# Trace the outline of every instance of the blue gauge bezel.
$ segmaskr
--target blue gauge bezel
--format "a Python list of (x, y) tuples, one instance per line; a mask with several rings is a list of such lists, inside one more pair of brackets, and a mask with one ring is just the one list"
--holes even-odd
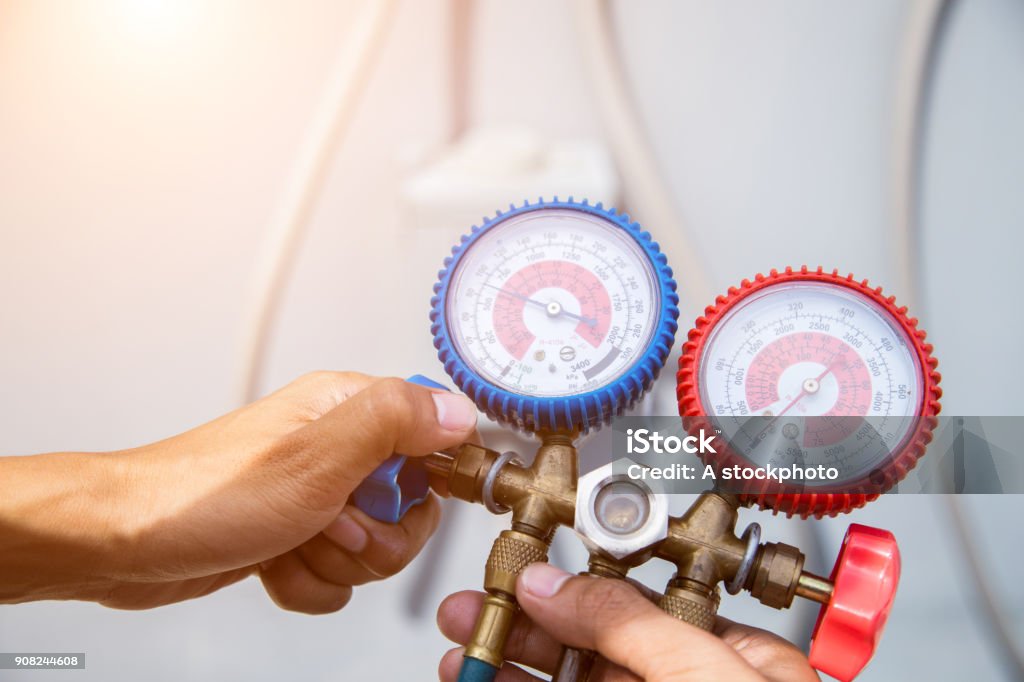
[[(551, 201), (526, 202), (521, 206), (510, 205), (508, 212), (500, 211), (464, 235), (445, 260), (431, 300), (431, 330), (438, 356), (454, 383), (491, 419), (531, 432), (554, 431), (578, 431), (582, 433), (599, 428), (632, 407), (653, 384), (670, 353), (678, 326), (678, 299), (676, 283), (665, 256), (651, 236), (626, 214), (604, 208), (602, 203), (576, 202), (572, 197), (562, 202), (556, 197)], [(622, 375), (603, 387), (573, 396), (541, 397), (519, 394), (498, 386), (478, 374), (459, 356), (452, 339), (445, 310), (449, 285), (463, 256), (485, 232), (511, 218), (527, 213), (547, 209), (575, 210), (597, 216), (622, 229), (637, 243), (651, 264), (661, 301), (655, 329), (646, 347)]]

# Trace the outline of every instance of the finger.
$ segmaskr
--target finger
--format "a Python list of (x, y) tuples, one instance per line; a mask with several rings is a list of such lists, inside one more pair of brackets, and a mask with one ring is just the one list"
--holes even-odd
[(323, 554), (315, 556), (316, 568), (322, 567), (327, 575), (333, 575), (331, 565), (336, 563), (339, 574), (349, 569), (343, 564), (342, 557), (358, 564), (369, 576), (365, 582), (391, 576), (403, 569), (417, 556), (440, 522), (440, 506), (435, 497), (430, 496), (422, 504), (412, 507), (398, 523), (390, 524), (374, 520), (357, 508), (346, 506), (338, 518), (327, 527), (322, 534), (334, 548), (334, 553), (324, 549)]
[(590, 673), (588, 677), (588, 682), (643, 682), (643, 680), (626, 669), (610, 661), (602, 656), (597, 656)]
[[(458, 647), (445, 653), (439, 665), (439, 679), (443, 682), (457, 682), (465, 651), (463, 647)], [(496, 676), (495, 682), (539, 682), (539, 678), (512, 664), (504, 663)]]
[[(505, 647), (505, 655), (508, 660), (515, 661), (547, 673), (553, 673), (560, 657), (562, 645), (527, 619), (517, 615), (513, 621)], [(464, 591), (448, 596), (438, 608), (437, 621), (441, 632), (449, 639), (459, 644), (467, 644), (472, 636), (484, 597), (483, 593), (472, 591)]]
[(321, 533), (301, 545), (295, 550), (300, 556), (304, 564), (318, 577), (327, 582), (338, 585), (358, 586), (381, 579), (377, 575), (364, 566), (347, 552)]
[(548, 564), (538, 563), (527, 567), (517, 580), (517, 597), (525, 613), (555, 639), (577, 648), (592, 649), (644, 679), (657, 679), (676, 676), (689, 680), (734, 679), (756, 679), (756, 674), (738, 654), (712, 634), (673, 618), (656, 607), (626, 581), (572, 576)]
[(337, 585), (324, 580), (312, 572), (304, 563), (297, 553), (289, 552), (267, 562), (261, 566), (260, 577), (266, 591), (277, 605), (284, 609), (310, 614), (323, 614), (338, 611), (346, 605), (352, 596), (352, 587), (345, 585)]
[(475, 405), (466, 397), (443, 391), (435, 391), (396, 379), (383, 379), (371, 384), (317, 420), (294, 432), (273, 455), (276, 461), (289, 469), (289, 473), (310, 486), (322, 489), (330, 502), (339, 494), (346, 496), (383, 461), (396, 452), (416, 456), (461, 444), (471, 437), (476, 425), (477, 413)]
[(628, 577), (624, 579), (642, 594), (647, 600), (655, 604), (658, 604), (663, 596), (663, 594), (649, 587), (638, 580)]
[(765, 630), (737, 623), (722, 617), (717, 617), (714, 632), (746, 661), (770, 680), (774, 680), (818, 682), (819, 678), (810, 666), (805, 654), (789, 641)]
[[(527, 619), (517, 615), (510, 629), (505, 648), (505, 659), (523, 664), (549, 674), (554, 673), (560, 662), (563, 646), (540, 628)], [(437, 618), (439, 627), (444, 635), (456, 643), (465, 644), (470, 640), (484, 597), (484, 593), (473, 591), (463, 591), (449, 596), (440, 605)], [(588, 678), (593, 682), (639, 682), (638, 678), (623, 668), (598, 656)], [(457, 675), (459, 662), (454, 664), (452, 680)], [(458, 651), (460, 658), (464, 650), (459, 647)], [(445, 668), (442, 660), (442, 680)]]

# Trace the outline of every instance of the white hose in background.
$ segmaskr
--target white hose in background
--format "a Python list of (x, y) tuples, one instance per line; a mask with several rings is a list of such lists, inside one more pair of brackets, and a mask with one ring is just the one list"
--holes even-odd
[(573, 0), (572, 5), (581, 51), (619, 171), (628, 203), (642, 211), (642, 224), (656, 236), (681, 282), (680, 294), (701, 310), (713, 300), (713, 293), (707, 272), (674, 202), (672, 193), (664, 179), (638, 111), (633, 104), (634, 98), (626, 84), (623, 64), (617, 50), (606, 0)]
[(910, 0), (907, 5), (906, 22), (901, 43), (893, 94), (895, 102), (891, 146), (892, 150), (891, 209), (895, 237), (893, 255), (896, 273), (896, 285), (893, 291), (897, 292), (901, 303), (914, 311), (921, 302), (920, 294), (919, 231), (918, 200), (923, 127), (930, 72), (934, 61), (939, 23), (949, 0)]
[(266, 351), (283, 290), (287, 282), (301, 242), (324, 184), (331, 162), (350, 125), (373, 66), (382, 50), (386, 31), (395, 9), (396, 0), (364, 0), (362, 10), (347, 31), (337, 60), (331, 72), (286, 186), (277, 212), (268, 226), (253, 278), (238, 361), (239, 365), (236, 399), (240, 405), (250, 402), (258, 396)]
[[(901, 302), (914, 310), (927, 310), (927, 302), (922, 295), (921, 240), (920, 212), (922, 147), (929, 94), (944, 19), (950, 10), (953, 0), (910, 0), (896, 81), (893, 139), (892, 182), (892, 209), (896, 237), (894, 254)], [(955, 492), (944, 497), (952, 521), (953, 537), (960, 550), (978, 602), (993, 635), (988, 641), (999, 654), (1007, 672), (1015, 679), (1024, 679), (1024, 656), (1017, 646), (1011, 622), (1000, 607), (1000, 596), (987, 574), (986, 564), (974, 539), (968, 513)]]
[(1005, 669), (1012, 679), (1024, 680), (1024, 655), (1017, 646), (1014, 624), (998, 605), (1004, 596), (992, 579), (974, 536), (968, 512), (956, 494), (948, 494), (947, 499), (947, 507), (953, 522), (952, 526), (957, 543), (963, 551), (963, 559), (970, 575), (983, 612), (988, 622), (991, 638), (987, 638), (989, 643), (998, 653)]

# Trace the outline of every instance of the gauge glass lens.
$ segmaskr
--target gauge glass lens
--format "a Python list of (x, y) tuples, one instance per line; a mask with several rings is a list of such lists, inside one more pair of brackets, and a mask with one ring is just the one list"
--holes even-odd
[(915, 430), (922, 400), (923, 384), (919, 360), (905, 331), (886, 310), (867, 297), (844, 286), (818, 282), (795, 282), (772, 285), (740, 301), (721, 319), (709, 335), (700, 359), (700, 397), (704, 408), (739, 452), (757, 466), (837, 467), (842, 480), (855, 480), (870, 475), (904, 447)]
[(615, 224), (583, 211), (553, 209), (527, 212), (501, 221), (478, 237), (457, 264), (448, 291), (446, 305), (447, 320), (455, 349), (472, 370), (491, 383), (516, 394), (543, 397), (561, 397), (585, 393), (605, 386), (622, 376), (650, 344), (657, 323), (659, 295), (652, 263), (631, 235)]
[(647, 493), (634, 482), (626, 480), (612, 480), (604, 484), (594, 499), (594, 514), (601, 527), (616, 535), (628, 535), (641, 529), (650, 517), (650, 503)]

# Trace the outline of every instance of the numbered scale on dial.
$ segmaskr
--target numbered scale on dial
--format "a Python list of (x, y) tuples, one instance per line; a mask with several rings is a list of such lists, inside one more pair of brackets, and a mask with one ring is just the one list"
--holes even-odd
[(693, 424), (720, 431), (725, 445), (707, 459), (720, 468), (787, 470), (777, 478), (744, 478), (735, 487), (746, 499), (786, 513), (805, 515), (833, 514), (860, 506), (901, 480), (923, 452), (934, 425), (940, 393), (931, 347), (906, 311), (864, 281), (806, 269), (760, 276), (718, 300), (697, 323), (680, 363), (680, 411)]
[(436, 347), (452, 379), (491, 417), (530, 430), (588, 430), (631, 406), (652, 383), (669, 352), (676, 328), (677, 298), (671, 272), (656, 243), (625, 216), (600, 207), (571, 201), (530, 204), (511, 210), (477, 228), (454, 250), (436, 288), (432, 316)]

